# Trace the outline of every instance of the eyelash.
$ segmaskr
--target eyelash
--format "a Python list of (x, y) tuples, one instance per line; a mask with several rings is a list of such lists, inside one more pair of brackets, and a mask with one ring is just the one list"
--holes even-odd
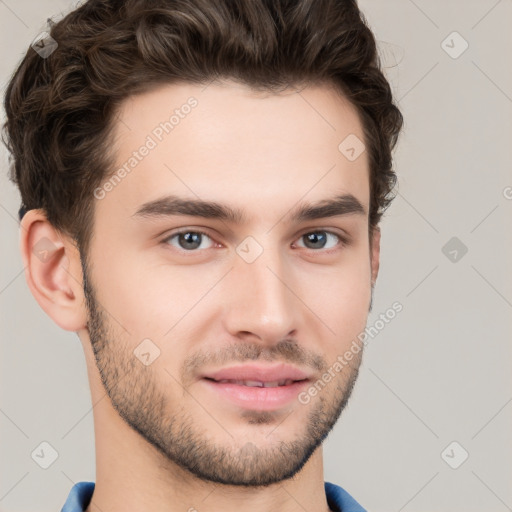
[[(315, 229), (317, 230), (307, 231), (300, 235), (297, 239), (301, 239), (309, 234), (324, 233), (335, 236), (339, 241), (336, 246), (328, 249), (310, 249), (305, 246), (305, 249), (315, 252), (321, 252), (325, 254), (329, 254), (349, 245), (349, 241), (348, 237), (345, 237), (340, 234), (324, 229)], [(192, 233), (201, 235), (210, 239), (216, 243), (209, 234), (199, 229), (184, 229), (172, 233), (164, 239), (162, 241), (163, 244), (168, 245), (170, 240), (180, 235), (188, 233)], [(208, 249), (195, 249), (187, 250), (174, 247), (172, 248), (183, 253), (197, 253)]]

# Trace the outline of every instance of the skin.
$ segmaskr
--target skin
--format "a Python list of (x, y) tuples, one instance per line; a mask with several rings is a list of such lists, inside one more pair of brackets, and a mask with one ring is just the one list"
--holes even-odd
[[(232, 512), (242, 505), (247, 512), (329, 511), (324, 489), (322, 440), (337, 420), (350, 394), (361, 360), (362, 351), (305, 405), (297, 399), (274, 411), (245, 410), (211, 391), (199, 377), (200, 373), (244, 362), (287, 362), (307, 371), (314, 382), (347, 350), (365, 326), (379, 266), (380, 230), (368, 234), (369, 185), (367, 153), (350, 162), (337, 147), (351, 133), (363, 140), (362, 126), (354, 108), (329, 85), (317, 85), (278, 94), (260, 93), (230, 81), (202, 86), (187, 84), (167, 85), (125, 101), (119, 110), (114, 151), (119, 168), (155, 128), (193, 95), (199, 103), (127, 176), (101, 199), (94, 199), (94, 228), (86, 266), (71, 239), (54, 229), (41, 210), (30, 210), (22, 220), (21, 245), (28, 285), (39, 304), (61, 328), (78, 333), (86, 358), (93, 408), (96, 445), (96, 487), (87, 512), (133, 510), (182, 511), (191, 509)], [(244, 211), (245, 223), (186, 216), (143, 218), (133, 215), (142, 204), (167, 194), (218, 202)], [(363, 204), (366, 213), (295, 222), (289, 213), (300, 203), (311, 203), (349, 192)], [(170, 236), (181, 229), (206, 231), (199, 248), (187, 251), (183, 238)], [(250, 235), (264, 251), (248, 264), (235, 250)], [(157, 358), (146, 367), (133, 353), (144, 339), (151, 339), (150, 351), (160, 350)], [(43, 262), (32, 248), (43, 238), (50, 240), (54, 250)], [(306, 234), (327, 236), (310, 246)], [(335, 234), (350, 238), (345, 245)]]

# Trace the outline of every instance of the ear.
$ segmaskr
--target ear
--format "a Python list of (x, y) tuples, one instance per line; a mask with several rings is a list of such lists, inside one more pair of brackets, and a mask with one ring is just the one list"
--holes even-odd
[(26, 281), (34, 297), (42, 308), (53, 321), (63, 329), (76, 332), (84, 328), (87, 322), (87, 317), (82, 284), (83, 280), (79, 251), (71, 239), (54, 228), (47, 219), (43, 209), (34, 209), (26, 212), (20, 224), (20, 248), (25, 270)]
[(378, 275), (380, 262), (380, 244), (381, 232), (379, 227), (374, 227), (371, 233), (370, 246), (371, 268), (371, 281), (372, 287), (374, 286)]

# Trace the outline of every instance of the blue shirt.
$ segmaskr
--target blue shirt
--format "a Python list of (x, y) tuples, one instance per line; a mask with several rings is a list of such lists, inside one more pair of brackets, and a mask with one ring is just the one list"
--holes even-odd
[[(345, 490), (338, 486), (329, 482), (325, 482), (325, 490), (328, 504), (331, 510), (335, 512), (366, 512)], [(94, 490), (95, 482), (84, 482), (77, 482), (72, 488), (64, 505), (60, 512), (83, 512), (89, 504)]]

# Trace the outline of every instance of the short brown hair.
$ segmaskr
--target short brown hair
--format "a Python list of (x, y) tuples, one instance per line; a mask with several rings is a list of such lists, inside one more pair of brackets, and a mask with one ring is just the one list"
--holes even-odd
[(7, 115), (3, 139), (12, 155), (10, 177), (20, 188), (23, 209), (43, 208), (51, 224), (74, 239), (85, 255), (92, 230), (94, 190), (112, 171), (113, 155), (109, 154), (116, 110), (127, 96), (148, 91), (160, 84), (182, 81), (198, 84), (229, 78), (259, 90), (277, 92), (291, 86), (325, 83), (332, 84), (357, 108), (363, 127), (370, 165), (370, 201), (369, 226), (373, 231), (391, 200), (396, 180), (391, 155), (403, 123), (401, 112), (394, 103), (389, 85), (381, 70), (374, 37), (355, 0), (90, 0), (51, 26), (50, 35), (59, 46), (45, 59), (30, 46), (7, 87), (4, 104)]

